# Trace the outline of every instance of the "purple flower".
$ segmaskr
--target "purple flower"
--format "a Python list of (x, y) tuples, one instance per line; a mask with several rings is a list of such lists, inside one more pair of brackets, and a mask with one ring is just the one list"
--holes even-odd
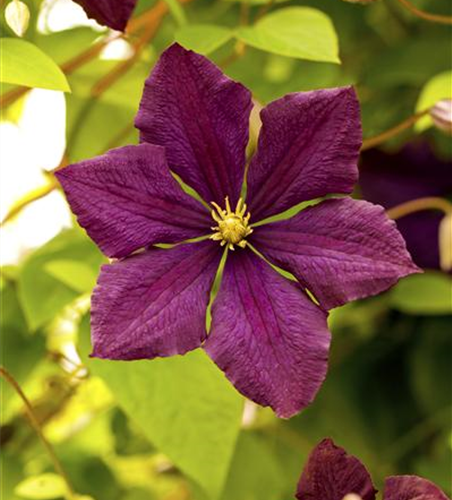
[[(136, 122), (143, 144), (121, 148), (61, 170), (57, 174), (79, 222), (105, 254), (120, 261), (103, 267), (92, 300), (93, 355), (102, 358), (126, 360), (183, 354), (201, 345), (241, 393), (260, 404), (271, 406), (279, 416), (290, 417), (312, 401), (326, 374), (330, 336), (327, 326), (327, 310), (354, 299), (378, 293), (394, 284), (399, 278), (417, 271), (393, 222), (386, 219), (383, 208), (348, 198), (330, 199), (300, 212), (290, 219), (263, 225), (256, 224), (301, 202), (333, 193), (350, 193), (357, 178), (356, 164), (361, 142), (359, 107), (354, 91), (349, 87), (288, 95), (268, 105), (261, 113), (263, 124), (257, 152), (251, 162), (247, 178), (247, 207), (241, 197), (251, 100), (250, 91), (229, 79), (205, 58), (175, 44), (164, 52), (146, 83)], [(224, 246), (229, 250), (219, 291), (213, 304), (211, 330), (207, 337), (206, 310)], [(183, 191), (171, 172), (176, 174), (212, 206), (208, 208)], [(260, 256), (294, 274), (299, 282), (285, 279)], [(177, 243), (204, 236), (204, 240), (176, 245), (169, 249), (155, 248), (156, 243)], [(308, 297), (305, 288), (317, 297), (320, 307)]]
[(89, 17), (94, 19), (101, 24), (116, 30), (123, 31), (131, 15), (136, 3), (136, 0), (74, 0), (83, 7)]
[[(297, 500), (375, 500), (377, 491), (374, 487), (370, 476), (364, 465), (355, 457), (349, 454), (342, 448), (335, 445), (331, 439), (324, 439), (312, 451), (299, 481), (296, 496)], [(425, 479), (415, 476), (407, 475), (403, 476), (393, 476), (386, 478), (383, 495), (383, 500), (449, 500), (447, 496), (433, 483)]]
[[(426, 142), (408, 144), (397, 153), (391, 154), (375, 149), (367, 151), (363, 154), (360, 172), (360, 184), (363, 197), (372, 202), (380, 204), (388, 209), (411, 200), (427, 197), (442, 197), (447, 198), (452, 195), (452, 163), (438, 159)], [(398, 228), (406, 240), (408, 249), (417, 265), (424, 268), (440, 269), (438, 239), (438, 229), (444, 214), (438, 211), (427, 210), (412, 214), (397, 220)]]

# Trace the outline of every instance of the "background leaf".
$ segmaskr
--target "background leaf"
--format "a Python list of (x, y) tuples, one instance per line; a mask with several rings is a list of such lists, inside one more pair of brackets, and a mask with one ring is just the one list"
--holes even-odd
[(238, 39), (249, 45), (265, 51), (289, 57), (325, 62), (340, 63), (338, 52), (338, 39), (333, 25), (329, 17), (321, 11), (306, 7), (288, 7), (267, 15), (257, 22), (254, 26), (238, 28), (236, 35)]
[(66, 485), (61, 476), (53, 473), (48, 473), (37, 476), (29, 477), (16, 486), (15, 493), (21, 497), (32, 500), (50, 500), (64, 497), (67, 491)]
[(429, 271), (422, 274), (412, 275), (402, 280), (390, 293), (391, 305), (397, 309), (406, 313), (434, 315), (437, 314), (452, 314), (452, 279), (449, 275), (439, 272)]
[(214, 51), (229, 41), (233, 36), (233, 32), (226, 28), (214, 25), (201, 25), (203, 24), (195, 25), (191, 24), (183, 27), (176, 32), (175, 37), (176, 41), (186, 48), (190, 49), (202, 54), (206, 55)]
[[(429, 80), (423, 88), (418, 99), (416, 106), (416, 111), (422, 111), (435, 105), (440, 100), (448, 98), (452, 98), (452, 71), (447, 71), (439, 74)], [(426, 116), (417, 122), (416, 129), (420, 132), (431, 126), (433, 122), (429, 116)]]
[(15, 84), (30, 87), (35, 87), (68, 92), (71, 90), (64, 74), (54, 61), (37, 47), (29, 42), (24, 40), (9, 38), (0, 38), (0, 46), (2, 53), (2, 62), (1, 81), (7, 83)]
[[(198, 483), (212, 499), (218, 498), (222, 490), (230, 464), (239, 431), (243, 403), (243, 399), (230, 384), (223, 375), (207, 357), (201, 349), (183, 356), (176, 356), (171, 358), (126, 362), (91, 359), (88, 364), (93, 373), (101, 377), (107, 384), (115, 395), (121, 407), (140, 427), (149, 440), (162, 452), (166, 454), (181, 470)], [(88, 322), (86, 318), (82, 326), (85, 342), (85, 352), (87, 352), (86, 342), (89, 330)]]

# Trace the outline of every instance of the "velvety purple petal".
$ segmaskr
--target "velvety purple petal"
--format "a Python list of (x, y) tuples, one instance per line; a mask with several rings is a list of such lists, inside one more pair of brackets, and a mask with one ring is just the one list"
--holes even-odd
[(412, 261), (406, 249), (405, 242), (396, 228), (395, 223), (387, 218), (382, 207), (365, 202), (345, 198), (324, 201), (317, 205), (306, 208), (292, 218), (257, 227), (250, 240), (262, 254), (272, 262), (295, 275), (300, 282), (313, 293), (322, 306), (326, 309), (336, 307), (350, 301), (379, 293), (393, 285), (402, 277), (419, 271)]
[(290, 94), (269, 104), (261, 113), (262, 128), (260, 133), (257, 152), (250, 165), (248, 176), (248, 202), (253, 221), (260, 220), (283, 211), (303, 201), (309, 200), (332, 193), (350, 193), (358, 178), (357, 161), (361, 144), (361, 130), (359, 106), (354, 90), (350, 87)]
[(171, 174), (166, 163), (164, 148), (150, 145), (121, 147), (101, 156), (72, 165), (55, 173), (62, 185), (72, 210), (77, 215), (78, 221), (105, 254), (111, 257), (123, 257), (142, 247), (156, 243), (173, 243), (210, 233), (210, 216), (207, 210), (197, 201), (185, 193)]
[(94, 19), (101, 24), (116, 30), (123, 31), (131, 15), (136, 3), (136, 0), (74, 0), (83, 7), (89, 17)]
[[(387, 209), (414, 199), (432, 196), (449, 198), (452, 194), (452, 162), (439, 159), (429, 145), (424, 142), (408, 144), (398, 152), (391, 154), (375, 149), (364, 152), (362, 156), (362, 164), (360, 170), (360, 185), (363, 197), (369, 201), (383, 205)], [(397, 226), (406, 240), (408, 248), (415, 263), (424, 268), (439, 268), (438, 229), (443, 214), (435, 211), (422, 211), (397, 220)]]
[(229, 252), (220, 289), (212, 309), (212, 328), (205, 345), (206, 351), (239, 391), (250, 399), (263, 406), (271, 406), (280, 417), (288, 418), (307, 406), (315, 396), (326, 375), (330, 335), (327, 327), (326, 314), (309, 299), (295, 282), (285, 279), (251, 251), (238, 249), (235, 253)]
[(349, 454), (342, 448), (335, 445), (331, 439), (324, 439), (314, 448), (309, 457), (298, 484), (296, 498), (300, 500), (342, 500), (347, 494), (354, 493), (358, 495), (364, 500), (375, 500), (376, 491), (374, 487), (370, 476), (363, 464), (355, 457)]
[(206, 335), (205, 321), (210, 292), (221, 257), (221, 251), (219, 246), (210, 241), (181, 245), (168, 249), (153, 248), (121, 261), (103, 266), (92, 299), (91, 324), (92, 328), (93, 356), (103, 358), (129, 360), (181, 354), (200, 346)]
[(385, 482), (383, 500), (449, 500), (449, 498), (433, 483), (425, 479), (415, 476), (406, 475), (404, 476), (398, 476), (388, 477)]
[(245, 151), (248, 140), (248, 121), (252, 106), (251, 94), (244, 86), (229, 79), (212, 63), (206, 58), (183, 48), (177, 44), (172, 44), (162, 55), (146, 82), (139, 112), (136, 118), (136, 125), (140, 130), (141, 141), (165, 146), (170, 168), (201, 195), (207, 202), (215, 201), (223, 206), (226, 195), (235, 204), (239, 196), (243, 179), (245, 160)]

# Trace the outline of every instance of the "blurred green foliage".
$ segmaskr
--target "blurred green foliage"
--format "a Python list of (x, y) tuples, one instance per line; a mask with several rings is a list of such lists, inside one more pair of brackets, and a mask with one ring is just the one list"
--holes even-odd
[[(30, 399), (47, 439), (52, 443), (77, 493), (98, 500), (280, 500), (292, 498), (300, 471), (311, 447), (328, 435), (366, 462), (379, 488), (387, 474), (410, 473), (426, 476), (451, 493), (451, 365), (452, 337), (450, 276), (437, 271), (405, 280), (388, 293), (335, 310), (329, 319), (333, 334), (330, 373), (314, 404), (291, 421), (278, 420), (271, 412), (245, 402), (201, 351), (172, 359), (126, 363), (89, 359), (89, 295), (104, 258), (78, 227), (62, 233), (21, 260), (17, 266), (2, 269), (1, 292), (2, 364), (12, 373)], [(286, 2), (207, 0), (179, 4), (173, 0), (153, 39), (142, 49), (132, 66), (98, 94), (92, 89), (122, 62), (95, 58), (65, 73), (72, 92), (67, 94), (67, 160), (76, 161), (103, 153), (106, 149), (138, 141), (132, 125), (145, 79), (161, 51), (174, 40), (209, 56), (231, 76), (249, 87), (262, 105), (289, 92), (355, 83), (361, 101), (364, 136), (369, 137), (389, 128), (444, 96), (450, 69), (450, 29), (415, 18), (394, 0), (379, 1), (367, 7), (338, 0), (295, 0)], [(63, 494), (49, 459), (27, 421), (23, 406), (10, 387), (2, 381), (2, 499), (60, 498)], [(4, 79), (4, 83), (65, 87), (54, 71), (102, 40), (106, 32), (80, 26), (56, 33), (40, 33), (36, 27), (41, 0), (25, 0), (32, 14), (25, 42), (17, 39), (1, 17), (3, 38), (46, 55), (54, 61), (50, 68), (39, 62), (36, 75), (27, 70), (27, 78), (45, 73), (43, 80)], [(422, 127), (422, 132), (443, 155), (450, 151), (450, 142), (435, 129)], [(417, 0), (416, 5), (431, 12), (449, 14), (444, 0)], [(384, 147), (398, 147), (421, 129), (398, 135)], [(154, 0), (139, 0), (136, 16), (155, 6)], [(75, 345), (81, 359), (67, 356)], [(316, 19), (302, 17), (317, 8)], [(336, 64), (336, 42), (342, 64)], [(4, 84), (4, 95), (13, 88)]]

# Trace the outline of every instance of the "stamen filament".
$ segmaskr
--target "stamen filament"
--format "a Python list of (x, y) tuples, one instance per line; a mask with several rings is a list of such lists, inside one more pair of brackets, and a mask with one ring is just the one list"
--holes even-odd
[(247, 206), (242, 198), (239, 198), (234, 212), (230, 204), (229, 197), (225, 197), (225, 205), (226, 209), (222, 209), (216, 202), (210, 202), (214, 209), (211, 213), (213, 220), (219, 224), (211, 228), (215, 232), (210, 237), (212, 240), (221, 241), (221, 246), (227, 245), (228, 249), (234, 250), (234, 245), (237, 245), (241, 248), (245, 248), (247, 243), (245, 239), (254, 230), (250, 227), (249, 222), (251, 215), (248, 211), (246, 216)]

